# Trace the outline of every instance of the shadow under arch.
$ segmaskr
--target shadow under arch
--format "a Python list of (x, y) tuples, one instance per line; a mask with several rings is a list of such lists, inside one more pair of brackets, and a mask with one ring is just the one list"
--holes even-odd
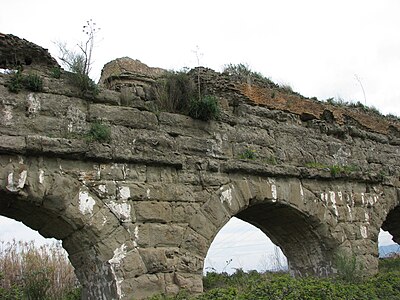
[(66, 205), (60, 198), (58, 204), (54, 203), (53, 199), (42, 199), (39, 203), (37, 199), (30, 198), (20, 193), (9, 193), (4, 191), (0, 191), (0, 215), (21, 222), (28, 227), (39, 232), (44, 238), (54, 238), (62, 241), (62, 245), (68, 254), (68, 258), (75, 269), (75, 273), (82, 286), (82, 295), (83, 299), (106, 299), (117, 298), (117, 288), (115, 282), (115, 276), (111, 267), (99, 259), (99, 251), (96, 250), (96, 238), (91, 228), (70, 218), (61, 207)]
[(257, 227), (269, 237), (271, 241), (281, 249), (288, 261), (289, 270), (293, 276), (316, 276), (323, 277), (332, 275), (336, 272), (335, 263), (335, 256), (344, 241), (340, 238), (344, 235), (336, 235), (338, 220), (335, 209), (328, 206), (325, 197), (321, 198), (300, 180), (295, 178), (264, 178), (257, 177), (245, 179), (236, 179), (219, 189), (215, 196), (203, 206), (202, 213), (213, 222), (215, 229), (214, 233), (208, 239), (208, 248), (220, 229), (234, 216)]
[(310, 275), (323, 276), (329, 276), (332, 272), (332, 266), (334, 243), (331, 239), (326, 236), (327, 232), (326, 227), (316, 218), (302, 212), (288, 204), (276, 202), (266, 202), (250, 206), (234, 216), (257, 227), (269, 237), (273, 243), (280, 247), (285, 256), (287, 257), (289, 270), (292, 275), (299, 276), (306, 276)]
[(386, 217), (386, 218), (382, 224), (381, 228), (386, 231), (390, 233), (393, 237), (392, 240), (398, 244), (400, 244), (400, 204), (399, 204), (391, 210), (389, 212)]

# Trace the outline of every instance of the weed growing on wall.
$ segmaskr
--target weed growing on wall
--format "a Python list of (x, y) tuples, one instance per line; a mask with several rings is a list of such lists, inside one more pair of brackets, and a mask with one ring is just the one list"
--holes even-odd
[(241, 159), (253, 160), (256, 159), (256, 151), (252, 149), (246, 149), (246, 150), (242, 152), (239, 156), (240, 160)]
[(193, 118), (205, 121), (218, 119), (220, 114), (220, 110), (217, 98), (211, 95), (202, 95), (198, 96), (198, 90), (194, 81), (187, 73), (182, 71), (180, 72), (169, 72), (161, 78), (158, 81), (153, 88), (159, 109), (166, 111), (185, 114), (190, 116)]
[(356, 166), (350, 165), (327, 165), (317, 162), (310, 162), (305, 164), (306, 167), (320, 169), (324, 169), (329, 170), (332, 176), (335, 176), (343, 174), (349, 174), (353, 172), (357, 171), (360, 169)]
[(93, 123), (92, 123), (89, 131), (87, 136), (89, 141), (106, 142), (110, 142), (111, 138), (111, 128), (107, 125), (98, 121)]
[(77, 51), (69, 49), (65, 43), (59, 42), (57, 44), (60, 54), (59, 58), (66, 69), (71, 72), (70, 77), (72, 84), (79, 88), (82, 95), (89, 98), (93, 97), (99, 93), (98, 87), (89, 76), (93, 62), (93, 51), (95, 43), (96, 34), (100, 29), (91, 19), (83, 26), (82, 30), (86, 36), (86, 40), (83, 42), (77, 45), (79, 50)]
[(157, 102), (158, 107), (162, 110), (170, 112), (183, 113), (187, 114), (189, 110), (190, 104), (190, 99), (196, 98), (196, 88), (195, 84), (193, 80), (186, 72), (181, 71), (177, 72), (171, 71), (166, 73), (163, 77), (159, 79), (153, 88)]
[(200, 100), (194, 99), (191, 100), (189, 110), (189, 114), (191, 117), (205, 121), (218, 119), (219, 115), (220, 115), (220, 111), (217, 99), (213, 96), (207, 95), (199, 99)]
[(43, 91), (43, 81), (41, 77), (39, 75), (31, 73), (24, 75), (20, 69), (13, 74), (11, 76), (7, 85), (9, 91), (15, 93), (16, 93), (20, 92), (24, 88), (30, 91), (36, 92), (40, 92)]
[(356, 283), (361, 281), (363, 276), (362, 271), (363, 271), (363, 267), (357, 260), (355, 255), (351, 255), (346, 253), (337, 253), (335, 259), (335, 263), (337, 270), (337, 277), (341, 280), (345, 282), (352, 283)]
[(24, 75), (24, 80), (23, 80), (25, 88), (31, 91), (38, 92), (44, 91), (43, 90), (43, 81), (41, 77), (39, 75), (31, 73), (25, 76)]

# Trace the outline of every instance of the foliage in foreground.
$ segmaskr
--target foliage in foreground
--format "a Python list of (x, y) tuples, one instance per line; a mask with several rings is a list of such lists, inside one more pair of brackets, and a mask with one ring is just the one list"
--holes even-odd
[(73, 269), (63, 249), (60, 244), (44, 245), (39, 247), (35, 246), (33, 242), (0, 242), (0, 299), (23, 299), (40, 300), (44, 299), (53, 300), (69, 300), (80, 299), (80, 289)]
[(209, 273), (204, 277), (203, 282), (205, 292), (201, 295), (195, 296), (190, 296), (184, 291), (173, 297), (169, 297), (161, 295), (150, 298), (153, 300), (181, 300), (185, 299), (208, 300), (245, 300), (249, 299), (256, 300), (274, 299), (307, 300), (317, 300), (352, 299), (389, 300), (400, 299), (400, 271), (398, 267), (400, 264), (400, 260), (398, 257), (397, 260), (385, 261), (385, 266), (379, 274), (362, 282), (347, 282), (339, 278), (317, 278), (313, 277), (299, 278), (294, 278), (286, 273), (259, 273), (255, 271), (251, 271), (247, 273), (241, 270), (237, 270), (235, 274), (229, 275), (226, 273)]

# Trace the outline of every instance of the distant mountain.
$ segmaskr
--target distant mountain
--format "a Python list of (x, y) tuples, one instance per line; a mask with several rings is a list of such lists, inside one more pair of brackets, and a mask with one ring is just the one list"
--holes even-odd
[(386, 257), (392, 253), (400, 253), (400, 245), (396, 244), (391, 244), (393, 245), (380, 246), (379, 249), (379, 257), (382, 258)]

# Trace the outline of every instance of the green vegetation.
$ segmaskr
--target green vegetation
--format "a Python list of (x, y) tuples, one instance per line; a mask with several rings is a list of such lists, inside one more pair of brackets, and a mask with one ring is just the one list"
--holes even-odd
[(41, 92), (43, 89), (43, 81), (41, 77), (39, 75), (35, 74), (29, 74), (25, 76), (24, 77), (24, 84), (25, 88), (31, 91), (37, 92)]
[[(183, 290), (176, 296), (169, 296), (159, 295), (149, 298), (153, 300), (233, 300), (262, 299), (315, 300), (326, 299), (330, 300), (343, 299), (355, 299), (388, 300), (400, 299), (400, 256), (394, 254), (391, 258), (381, 259), (379, 263), (380, 274), (370, 278), (361, 278), (361, 270), (353, 256), (339, 255), (336, 263), (342, 263), (345, 268), (338, 267), (338, 276), (334, 278), (317, 278), (313, 277), (293, 278), (288, 273), (278, 272), (259, 273), (255, 271), (244, 272), (241, 268), (233, 274), (209, 272), (203, 279), (204, 293), (200, 295), (194, 296)], [(65, 300), (78, 300), (81, 296), (81, 291), (73, 270), (60, 244), (48, 245), (37, 247), (32, 243), (18, 242), (14, 241), (10, 243), (0, 242), (0, 299)], [(357, 276), (357, 281), (352, 277)], [(345, 273), (340, 273), (346, 269)]]
[(56, 79), (62, 78), (61, 77), (61, 68), (59, 67), (53, 67), (51, 70), (51, 76)]
[(8, 243), (0, 242), (0, 299), (25, 299), (40, 300), (44, 299), (49, 300), (76, 300), (80, 299), (81, 291), (74, 273), (74, 270), (60, 244), (46, 245), (38, 247), (31, 243), (13, 241)]
[(42, 78), (38, 75), (29, 73), (28, 75), (24, 75), (21, 70), (18, 70), (18, 71), (11, 75), (10, 79), (7, 86), (9, 91), (14, 93), (18, 93), (19, 92), (24, 88), (30, 91), (36, 92), (40, 92), (43, 91), (43, 82)]
[[(348, 282), (339, 276), (336, 278), (317, 278), (313, 277), (295, 278), (286, 273), (259, 273), (255, 271), (245, 272), (239, 269), (232, 276), (225, 273), (209, 273), (203, 278), (204, 294), (197, 296), (190, 296), (184, 290), (176, 296), (169, 297), (161, 295), (155, 296), (149, 299), (156, 300), (181, 300), (185, 299), (208, 300), (246, 300), (250, 299), (255, 300), (275, 299), (300, 300), (318, 300), (325, 299), (329, 300), (350, 299), (391, 300), (400, 299), (400, 269), (399, 271), (400, 257), (390, 262), (391, 267), (371, 278), (356, 282), (352, 281)], [(389, 265), (385, 259), (385, 266)]]
[(154, 93), (157, 101), (157, 105), (160, 110), (177, 113), (187, 114), (193, 118), (205, 121), (218, 119), (220, 112), (218, 101), (214, 96), (206, 94), (202, 96), (200, 88), (196, 87), (194, 80), (190, 77), (188, 73), (182, 71), (176, 72), (170, 71), (161, 78), (158, 81), (153, 88)]
[(320, 169), (326, 169), (330, 171), (332, 176), (336, 176), (342, 174), (349, 174), (353, 172), (357, 171), (360, 169), (356, 166), (352, 165), (327, 165), (317, 162), (310, 162), (305, 164), (306, 167)]
[(239, 155), (239, 158), (242, 159), (252, 160), (256, 159), (256, 151), (252, 149), (246, 149), (244, 152)]
[(293, 93), (293, 89), (290, 84), (286, 83), (282, 83), (278, 85), (280, 86), (279, 87), (283, 90), (289, 93)]
[(190, 105), (190, 100), (196, 97), (196, 88), (195, 84), (193, 80), (186, 72), (182, 71), (177, 72), (171, 71), (166, 73), (163, 77), (159, 79), (154, 87), (155, 96), (157, 100), (157, 104), (160, 110), (177, 113), (188, 113)]
[(272, 165), (276, 165), (278, 162), (275, 156), (273, 155), (269, 156), (268, 158), (264, 159), (264, 162), (267, 164)]
[(239, 63), (241, 64), (228, 64), (223, 67), (223, 73), (226, 73), (230, 75), (245, 83), (251, 82), (253, 80), (258, 80), (262, 82), (276, 86), (276, 84), (271, 81), (271, 80), (260, 73), (258, 72), (252, 71), (247, 64)]
[(189, 109), (189, 114), (192, 118), (199, 119), (205, 121), (218, 119), (219, 115), (220, 115), (220, 111), (217, 99), (213, 96), (207, 95), (198, 100), (193, 98), (190, 102)]
[(336, 255), (335, 259), (335, 263), (337, 270), (337, 274), (338, 278), (344, 282), (351, 283), (357, 283), (362, 281), (363, 275), (362, 271), (363, 267), (357, 260), (355, 255), (350, 255), (346, 253), (342, 252)]
[(343, 99), (339, 97), (340, 98), (332, 98), (326, 99), (326, 102), (334, 106), (341, 107), (357, 108), (360, 109), (365, 112), (374, 114), (380, 116), (382, 116), (382, 114), (378, 109), (373, 106), (369, 106), (365, 105), (358, 101), (356, 102), (352, 102), (346, 101)]
[(102, 123), (98, 121), (97, 121), (93, 123), (92, 124), (87, 136), (89, 141), (108, 142), (110, 142), (111, 138), (111, 129), (109, 126)]

